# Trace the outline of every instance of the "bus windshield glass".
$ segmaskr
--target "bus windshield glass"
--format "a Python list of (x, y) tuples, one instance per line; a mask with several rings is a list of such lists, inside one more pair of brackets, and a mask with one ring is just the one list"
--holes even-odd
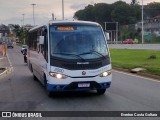
[(98, 26), (85, 26), (81, 25), (67, 26), (52, 25), (54, 26), (50, 26), (50, 43), (51, 57), (54, 57), (64, 59), (85, 59), (83, 60), (90, 59), (95, 59), (105, 57), (107, 54), (108, 56), (108, 51), (105, 39), (102, 31), (100, 27)]

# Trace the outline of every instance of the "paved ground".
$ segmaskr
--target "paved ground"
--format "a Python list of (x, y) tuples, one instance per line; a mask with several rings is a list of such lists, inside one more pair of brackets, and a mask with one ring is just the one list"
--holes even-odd
[[(10, 111), (14, 110), (19, 111), (160, 111), (160, 82), (153, 81), (152, 79), (146, 78), (138, 77), (132, 74), (128, 74), (121, 72), (123, 73), (117, 71), (113, 71), (113, 79), (112, 84), (110, 89), (108, 89), (104, 95), (97, 95), (95, 91), (83, 92), (72, 94), (60, 94), (58, 97), (48, 98), (45, 90), (39, 82), (33, 80), (32, 75), (27, 66), (23, 61), (23, 56), (20, 51), (20, 48), (16, 47), (12, 50), (9, 50), (8, 53), (14, 68), (14, 71), (6, 77), (0, 80), (0, 111), (7, 110), (5, 111)], [(135, 118), (131, 117), (127, 118), (122, 118), (124, 117), (119, 118), (113, 117), (115, 118), (93, 117), (77, 117), (79, 118), (71, 117), (67, 118), (63, 117), (57, 118), (37, 118), (37, 120), (78, 120), (159, 120), (159, 118), (147, 118), (143, 117), (139, 118)], [(20, 118), (17, 120), (25, 120), (26, 118)], [(30, 120), (35, 119), (31, 118), (28, 118)]]
[(10, 66), (9, 61), (8, 63), (8, 58), (7, 57), (3, 57), (0, 53), (0, 68), (5, 68)]
[[(7, 57), (2, 56), (2, 54), (0, 54), (0, 78), (8, 72), (10, 72), (10, 71), (12, 67), (10, 62), (9, 61), (7, 56), (9, 55), (5, 56)], [(10, 59), (12, 59), (11, 57)]]

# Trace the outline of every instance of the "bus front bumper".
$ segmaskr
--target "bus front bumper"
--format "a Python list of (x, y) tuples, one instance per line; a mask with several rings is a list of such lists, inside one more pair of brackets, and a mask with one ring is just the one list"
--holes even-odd
[(92, 90), (105, 89), (109, 88), (111, 84), (111, 82), (108, 82), (98, 83), (95, 81), (85, 81), (81, 82), (73, 82), (69, 84), (65, 85), (64, 83), (64, 85), (60, 84), (48, 84), (47, 86), (47, 90), (52, 92), (56, 92), (71, 91), (83, 91)]

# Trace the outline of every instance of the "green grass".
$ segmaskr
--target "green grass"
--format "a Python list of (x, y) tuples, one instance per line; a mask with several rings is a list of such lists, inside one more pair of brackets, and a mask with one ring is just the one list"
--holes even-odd
[(122, 49), (110, 49), (111, 59), (113, 68), (114, 67), (118, 67), (128, 69), (130, 69), (138, 67), (145, 68), (146, 70), (145, 72), (160, 76), (160, 50), (138, 50)]

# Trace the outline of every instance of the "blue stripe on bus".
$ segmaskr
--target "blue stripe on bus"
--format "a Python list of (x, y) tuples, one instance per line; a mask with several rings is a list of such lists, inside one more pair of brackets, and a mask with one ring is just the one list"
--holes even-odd
[[(60, 91), (58, 92), (63, 91), (83, 91), (92, 90), (96, 90), (96, 88), (92, 88), (88, 87), (90, 88), (85, 87), (83, 88), (84, 87), (80, 88), (76, 87), (76, 89), (70, 90), (66, 90), (64, 89), (70, 85), (71, 84), (48, 84), (47, 89), (49, 91), (54, 91), (52, 92)], [(97, 89), (106, 89), (110, 87), (111, 83), (112, 82), (104, 82), (102, 83), (98, 83), (101, 87)], [(106, 84), (106, 86), (103, 85)]]

